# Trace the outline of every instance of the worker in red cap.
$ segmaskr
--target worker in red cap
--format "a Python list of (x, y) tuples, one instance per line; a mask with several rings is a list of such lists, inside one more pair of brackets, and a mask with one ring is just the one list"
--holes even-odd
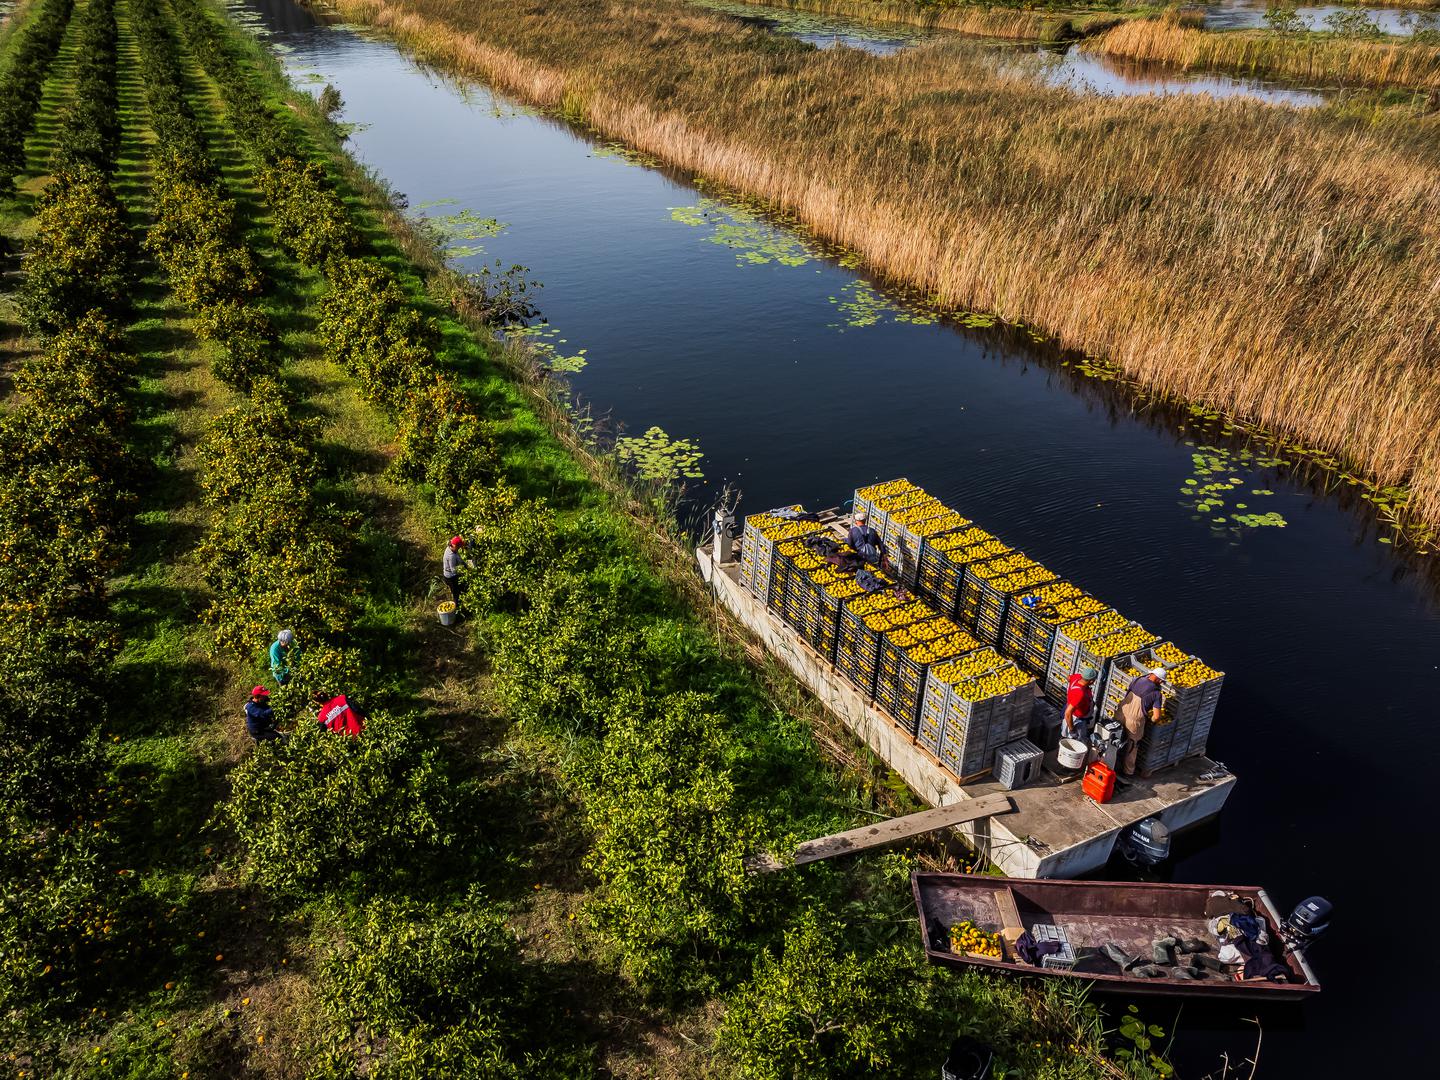
[(462, 558), (461, 551), (467, 545), (464, 537), (458, 535), (451, 538), (442, 556), (442, 576), (450, 592), (458, 614), (460, 608), (462, 587), (459, 574), (462, 561), (466, 567), (473, 568), (473, 564), (470, 560)]
[(263, 686), (257, 686), (252, 689), (250, 698), (245, 707), (245, 720), (247, 732), (256, 743), (282, 739), (274, 713), (269, 703), (270, 692)]

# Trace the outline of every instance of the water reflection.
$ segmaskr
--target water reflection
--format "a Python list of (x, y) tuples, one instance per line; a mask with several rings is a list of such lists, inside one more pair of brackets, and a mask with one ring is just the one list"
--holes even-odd
[(1316, 89), (1302, 89), (1260, 79), (1206, 72), (1178, 72), (1160, 65), (1132, 61), (1071, 47), (1059, 53), (1038, 49), (1034, 51), (1041, 59), (1042, 77), (1046, 83), (1078, 92), (1112, 96), (1207, 94), (1217, 98), (1243, 97), (1275, 104), (1309, 107), (1320, 105), (1335, 92)]
[[(966, 49), (1026, 73), (1032, 73), (1046, 84), (1078, 92), (1114, 96), (1205, 94), (1221, 98), (1245, 97), (1270, 103), (1306, 107), (1322, 104), (1332, 92), (1252, 77), (1200, 72), (1179, 72), (1154, 64), (1142, 64), (1067, 47), (1039, 46), (1032, 42), (979, 39), (941, 30), (872, 23), (841, 16), (825, 16), (728, 0), (692, 0), (696, 4), (766, 30), (824, 48), (843, 46), (885, 56), (932, 41), (945, 40), (951, 49)], [(1011, 63), (1018, 57), (1026, 58), (1024, 63)]]
[[(1384, 33), (1408, 36), (1418, 29), (1440, 29), (1440, 16), (1433, 12), (1347, 5), (1299, 6), (1296, 13), (1310, 29), (1320, 31), (1327, 30), (1325, 20), (1335, 14), (1363, 14)], [(1274, 5), (1266, 0), (1224, 0), (1219, 3), (1204, 4), (1205, 26), (1210, 29), (1230, 29), (1264, 27), (1266, 11)]]

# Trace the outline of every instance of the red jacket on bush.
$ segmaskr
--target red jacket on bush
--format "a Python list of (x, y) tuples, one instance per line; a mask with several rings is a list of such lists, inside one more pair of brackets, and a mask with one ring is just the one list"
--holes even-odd
[(321, 726), (332, 732), (344, 733), (353, 736), (358, 736), (363, 729), (364, 717), (348, 700), (344, 694), (333, 697), (319, 706), (317, 720)]

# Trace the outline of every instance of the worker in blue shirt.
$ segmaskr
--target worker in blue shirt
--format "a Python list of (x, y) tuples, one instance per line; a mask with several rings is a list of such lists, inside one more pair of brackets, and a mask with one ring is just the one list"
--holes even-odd
[(888, 566), (886, 548), (877, 530), (868, 524), (868, 512), (862, 509), (854, 515), (853, 523), (849, 530), (847, 538), (850, 547), (863, 558), (867, 564), (883, 568)]
[(250, 698), (245, 707), (245, 720), (247, 732), (257, 743), (283, 739), (283, 735), (279, 732), (274, 712), (269, 703), (269, 691), (263, 686), (255, 686), (252, 691)]
[(1163, 704), (1161, 684), (1168, 674), (1162, 666), (1132, 680), (1120, 704), (1117, 714), (1127, 733), (1126, 747), (1122, 765), (1122, 773), (1127, 776), (1133, 775), (1136, 768), (1139, 745), (1144, 736), (1148, 723), (1160, 721)]

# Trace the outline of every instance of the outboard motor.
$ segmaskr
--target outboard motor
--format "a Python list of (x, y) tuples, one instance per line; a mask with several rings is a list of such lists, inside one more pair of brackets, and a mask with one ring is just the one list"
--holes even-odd
[(1171, 843), (1170, 829), (1157, 817), (1150, 817), (1131, 825), (1121, 833), (1118, 843), (1121, 854), (1132, 864), (1149, 867), (1153, 867), (1164, 861), (1170, 855)]
[(1290, 950), (1299, 953), (1308, 948), (1311, 943), (1328, 929), (1333, 909), (1331, 903), (1321, 897), (1313, 896), (1301, 902), (1287, 918), (1280, 928), (1280, 935), (1286, 942)]
[(961, 1037), (953, 1041), (941, 1073), (942, 1080), (987, 1080), (991, 1075), (993, 1052), (991, 1048), (973, 1038)]

